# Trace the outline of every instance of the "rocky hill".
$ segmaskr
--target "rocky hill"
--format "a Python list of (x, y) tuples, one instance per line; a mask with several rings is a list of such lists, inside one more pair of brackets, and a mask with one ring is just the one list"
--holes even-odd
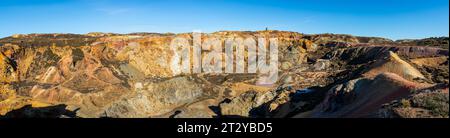
[(395, 42), (401, 45), (407, 45), (424, 46), (429, 46), (440, 47), (446, 49), (450, 48), (449, 47), (449, 37), (429, 37), (431, 38), (419, 39), (406, 39), (398, 40)]
[(358, 44), (369, 44), (388, 45), (396, 43), (392, 40), (385, 38), (377, 37), (373, 37), (355, 36), (344, 34), (314, 34), (312, 35), (306, 35), (306, 39), (307, 38), (313, 41), (314, 43), (325, 46), (333, 46), (346, 45), (348, 46)]
[(233, 37), (253, 37), (278, 38), (279, 78), (275, 84), (268, 86), (256, 85), (257, 74), (213, 74), (207, 73), (185, 74), (175, 74), (168, 62), (175, 56), (169, 45), (174, 38), (179, 37), (192, 41), (193, 37), (191, 33), (175, 34), (142, 33), (122, 34), (105, 33), (73, 34), (38, 34), (16, 35), (0, 39), (0, 117), (88, 117), (141, 118), (170, 117), (177, 118), (250, 117), (368, 117), (448, 117), (448, 55), (448, 48), (441, 42), (428, 46), (401, 41), (394, 41), (384, 38), (329, 34), (313, 35), (282, 31), (261, 31), (251, 32), (224, 31), (201, 35), (203, 40), (214, 37), (222, 38)]

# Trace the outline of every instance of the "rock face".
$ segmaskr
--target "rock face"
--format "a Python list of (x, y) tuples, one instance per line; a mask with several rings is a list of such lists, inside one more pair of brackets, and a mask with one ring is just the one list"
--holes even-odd
[[(0, 117), (78, 117), (151, 118), (162, 117), (185, 118), (240, 117), (365, 117), (369, 116), (384, 117), (428, 117), (432, 114), (436, 117), (447, 117), (439, 106), (438, 115), (434, 114), (434, 108), (420, 103), (429, 97), (435, 97), (435, 94), (417, 94), (416, 98), (408, 99), (418, 91), (448, 84), (448, 50), (439, 46), (405, 46), (404, 42), (396, 42), (383, 38), (328, 34), (316, 35), (306, 35), (294, 32), (278, 31), (261, 31), (251, 32), (224, 31), (201, 35), (201, 43), (216, 37), (224, 44), (226, 38), (232, 37), (253, 38), (278, 38), (278, 81), (272, 85), (257, 85), (258, 75), (253, 73), (238, 74), (234, 73), (209, 73), (178, 74), (170, 63), (177, 55), (171, 50), (170, 43), (176, 38), (184, 38), (190, 42), (194, 41), (193, 34), (181, 34), (135, 33), (131, 34), (91, 33), (85, 35), (73, 34), (22, 34), (0, 39)], [(403, 98), (414, 104), (408, 110), (399, 108), (395, 101)], [(448, 87), (442, 88), (444, 95), (438, 93), (437, 100), (448, 104)], [(421, 115), (409, 115), (414, 110), (430, 113)]]
[(265, 103), (266, 103), (275, 98), (276, 95), (272, 92), (260, 93), (253, 91), (248, 91), (232, 99), (231, 100), (230, 102), (226, 102), (219, 105), (221, 110), (221, 115), (230, 116), (236, 116), (249, 117), (257, 115), (255, 114), (252, 115), (253, 109), (257, 108), (261, 106)]
[(324, 100), (314, 111), (313, 117), (372, 117), (375, 112), (380, 108), (382, 104), (387, 103), (393, 100), (406, 97), (412, 93), (412, 91), (426, 87), (428, 85), (415, 83), (404, 79), (396, 74), (390, 73), (383, 73), (372, 79), (366, 79), (364, 78), (352, 80), (343, 84), (337, 85), (329, 90), (327, 95)]
[(152, 84), (146, 84), (141, 88), (136, 88), (137, 93), (129, 97), (126, 97), (119, 101), (112, 104), (106, 111), (105, 117), (149, 117), (160, 116), (168, 113), (181, 106), (196, 102), (202, 95), (203, 97), (203, 92), (199, 85), (189, 80), (185, 77), (179, 77), (158, 83)]
[(397, 40), (396, 43), (399, 43), (401, 45), (406, 45), (423, 46), (431, 46), (440, 47), (446, 49), (450, 48), (449, 47), (449, 37), (430, 37), (432, 38), (418, 39), (419, 40), (411, 39), (407, 39)]
[(352, 44), (362, 43), (371, 44), (392, 44), (395, 42), (389, 39), (377, 37), (367, 37), (355, 36), (343, 34), (318, 34), (316, 35), (308, 35), (307, 37), (310, 39), (315, 43), (325, 46), (345, 46), (345, 44), (350, 44), (346, 46), (350, 46)]
[[(336, 85), (329, 90), (323, 102), (313, 110), (311, 117), (376, 117), (383, 104), (393, 100), (401, 99), (413, 94), (416, 91), (427, 88), (433, 87), (431, 84), (415, 82), (416, 80), (425, 79), (425, 77), (416, 69), (394, 53), (389, 51), (387, 55), (370, 65), (363, 74), (361, 78), (353, 79), (341, 84)], [(387, 117), (386, 115), (381, 117)]]
[(389, 51), (388, 55), (384, 58), (379, 60), (370, 66), (367, 70), (363, 75), (363, 76), (368, 77), (373, 77), (381, 73), (385, 72), (389, 72), (397, 74), (404, 78), (408, 80), (425, 79), (425, 78), (419, 71), (409, 64), (401, 59), (400, 58), (399, 56), (394, 53), (390, 51)]
[(402, 57), (409, 58), (435, 57), (436, 56), (448, 56), (448, 50), (434, 47), (429, 47), (409, 46), (359, 46), (353, 47), (340, 49), (327, 53), (324, 57), (331, 59), (338, 59), (348, 61), (353, 64), (366, 63), (370, 61), (378, 59), (379, 57), (383, 57), (390, 51), (391, 51)]

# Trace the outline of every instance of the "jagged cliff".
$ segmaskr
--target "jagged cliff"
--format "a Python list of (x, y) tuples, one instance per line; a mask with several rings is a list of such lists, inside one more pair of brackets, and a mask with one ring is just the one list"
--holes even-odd
[[(256, 74), (209, 74), (203, 73), (178, 75), (174, 73), (169, 62), (175, 56), (169, 45), (174, 38), (179, 37), (192, 41), (193, 37), (191, 33), (177, 34), (137, 33), (130, 34), (90, 33), (85, 35), (69, 34), (40, 34), (16, 35), (0, 39), (1, 50), (0, 61), (0, 115), (7, 117), (182, 117), (305, 117), (360, 117), (375, 116), (379, 117), (406, 116), (395, 115), (394, 108), (382, 108), (383, 104), (410, 96), (419, 89), (430, 89), (447, 83), (447, 87), (439, 87), (439, 91), (448, 97), (448, 68), (448, 50), (438, 47), (396, 46), (396, 42), (384, 38), (358, 37), (346, 35), (307, 35), (295, 32), (273, 31), (242, 32), (230, 31), (202, 34), (202, 41), (214, 37), (222, 38), (233, 37), (253, 37), (277, 38), (279, 45), (279, 78), (275, 85), (267, 86), (254, 85), (257, 79)], [(449, 110), (439, 112), (439, 117), (448, 117)], [(390, 114), (384, 116), (377, 114), (380, 110)], [(52, 116), (43, 116), (50, 111)], [(442, 116), (442, 112), (446, 112), (447, 116)]]

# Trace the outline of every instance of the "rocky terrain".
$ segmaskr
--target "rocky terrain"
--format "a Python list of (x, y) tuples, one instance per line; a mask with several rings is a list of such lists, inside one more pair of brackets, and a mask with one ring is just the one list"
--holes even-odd
[(277, 118), (322, 118), (361, 117), (400, 118), (449, 118), (449, 98), (448, 37), (417, 40), (402, 40), (394, 41), (385, 38), (330, 34), (311, 35), (292, 32), (270, 30), (251, 32), (222, 31), (203, 35), (202, 40), (212, 37), (255, 37), (278, 38), (279, 47), (279, 78), (275, 85), (268, 86), (254, 85), (257, 78), (255, 74), (209, 74), (203, 73), (178, 75), (172, 72), (169, 62), (175, 55), (168, 45), (176, 37), (182, 37), (192, 41), (192, 33), (172, 34), (144, 33), (122, 34), (105, 33), (73, 34), (38, 34), (16, 35), (0, 39), (0, 116), (8, 118), (22, 117), (65, 118), (97, 118), (101, 117), (124, 118), (209, 118), (236, 117)]

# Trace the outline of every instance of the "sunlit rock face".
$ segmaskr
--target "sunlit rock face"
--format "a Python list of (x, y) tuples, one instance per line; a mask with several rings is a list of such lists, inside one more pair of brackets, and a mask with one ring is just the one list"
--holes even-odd
[[(272, 85), (257, 85), (258, 75), (253, 73), (178, 73), (171, 63), (173, 59), (180, 58), (170, 46), (174, 38), (183, 38), (193, 45), (194, 37), (192, 33), (178, 34), (138, 33), (130, 34), (90, 33), (85, 35), (69, 34), (39, 34), (17, 35), (0, 39), (0, 115), (8, 117), (92, 117), (146, 118), (159, 117), (190, 118), (200, 117), (204, 118), (217, 117), (336, 117), (340, 116), (351, 117), (369, 114), (369, 110), (358, 110), (363, 107), (370, 107), (370, 113), (378, 111), (382, 104), (410, 95), (407, 91), (429, 88), (441, 84), (448, 84), (448, 64), (448, 49), (440, 47), (404, 46), (384, 38), (359, 37), (344, 35), (306, 35), (294, 32), (278, 31), (261, 31), (253, 32), (224, 31), (206, 34), (202, 32), (200, 40), (203, 44), (207, 39), (218, 38), (220, 43), (225, 43), (227, 38), (276, 38), (278, 45), (278, 80)], [(378, 89), (389, 95), (375, 95), (383, 100), (372, 101), (366, 97), (377, 93), (377, 89), (370, 91), (361, 91), (361, 88), (377, 88), (383, 86), (393, 88), (388, 90)], [(392, 106), (382, 111), (390, 114), (379, 117), (392, 117), (395, 112), (402, 117), (406, 116)], [(248, 63), (248, 52), (245, 51), (244, 62)], [(357, 109), (358, 113), (344, 111), (348, 109)], [(210, 51), (202, 50), (202, 58)], [(439, 90), (448, 94), (448, 87)], [(217, 55), (223, 60), (227, 55)], [(396, 90), (405, 87), (409, 89)], [(374, 102), (378, 104), (366, 105)]]

